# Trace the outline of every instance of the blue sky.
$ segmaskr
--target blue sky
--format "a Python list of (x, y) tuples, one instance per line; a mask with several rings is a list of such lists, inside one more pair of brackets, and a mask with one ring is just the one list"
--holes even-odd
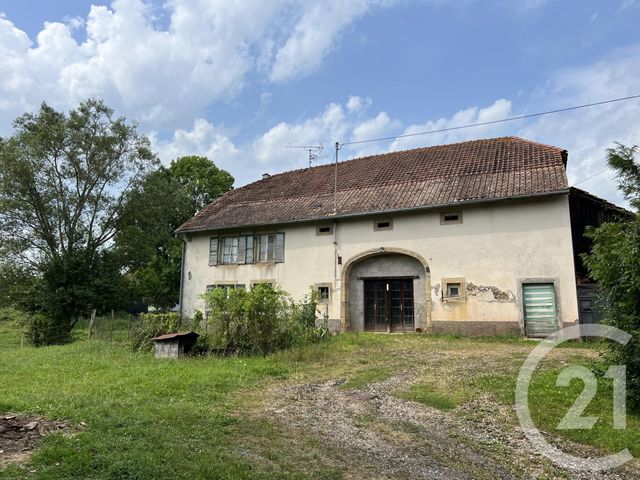
[[(288, 144), (324, 144), (326, 148), (318, 162), (332, 161), (331, 144), (400, 134), (495, 119), (640, 93), (640, 2), (629, 0), (586, 1), (554, 0), (489, 1), (471, 0), (323, 0), (242, 0), (98, 1), (64, 0), (0, 0), (0, 86), (0, 135), (11, 134), (11, 120), (45, 100), (60, 109), (69, 109), (88, 96), (103, 97), (117, 112), (137, 121), (164, 162), (183, 154), (204, 154), (234, 174), (238, 186), (258, 178), (263, 171), (271, 173), (306, 166), (306, 152), (283, 148)], [(640, 143), (640, 99), (620, 104), (476, 129), (347, 147), (340, 153), (343, 158), (404, 148), (503, 135), (518, 135), (569, 149), (569, 181), (576, 182), (599, 172), (604, 166), (605, 149), (615, 142)], [(610, 172), (602, 172), (578, 185), (615, 202), (621, 201)]]

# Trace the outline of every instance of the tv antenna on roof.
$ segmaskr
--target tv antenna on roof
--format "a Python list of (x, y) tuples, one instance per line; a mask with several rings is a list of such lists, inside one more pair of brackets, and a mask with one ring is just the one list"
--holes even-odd
[(308, 151), (308, 155), (309, 167), (311, 167), (313, 161), (317, 159), (324, 148), (321, 143), (318, 145), (285, 145), (285, 148), (304, 149)]

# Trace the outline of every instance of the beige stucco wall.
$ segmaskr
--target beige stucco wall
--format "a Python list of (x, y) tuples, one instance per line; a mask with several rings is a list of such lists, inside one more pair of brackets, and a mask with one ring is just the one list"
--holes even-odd
[[(366, 252), (393, 251), (409, 251), (428, 264), (426, 287), (431, 294), (425, 323), (468, 321), (505, 322), (521, 322), (518, 279), (553, 279), (556, 283), (558, 309), (563, 323), (574, 322), (578, 318), (568, 202), (567, 195), (517, 202), (503, 202), (463, 207), (462, 224), (440, 225), (440, 210), (431, 210), (418, 213), (389, 215), (393, 220), (393, 230), (374, 231), (372, 218), (337, 220), (335, 238), (330, 235), (316, 236), (316, 223), (281, 226), (276, 230), (285, 232), (285, 263), (224, 266), (208, 266), (209, 234), (194, 234), (186, 244), (184, 272), (183, 314), (190, 317), (196, 309), (203, 309), (201, 295), (210, 284), (241, 283), (248, 286), (257, 281), (274, 281), (296, 298), (304, 296), (313, 284), (329, 282), (332, 286), (328, 312), (330, 318), (348, 322), (348, 293), (342, 280), (352, 264), (351, 260)], [(468, 288), (466, 302), (449, 303), (442, 300), (441, 286), (443, 278), (464, 278)], [(341, 258), (342, 264), (338, 266), (337, 257)], [(341, 297), (345, 304), (341, 309)]]

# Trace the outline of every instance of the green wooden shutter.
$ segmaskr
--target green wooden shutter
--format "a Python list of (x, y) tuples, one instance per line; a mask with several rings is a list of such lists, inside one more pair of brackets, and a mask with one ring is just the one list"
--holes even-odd
[(276, 263), (280, 263), (284, 262), (284, 233), (276, 233), (275, 244), (275, 249), (274, 260)]
[(211, 237), (210, 240), (209, 263), (210, 267), (218, 264), (218, 237)]
[(523, 300), (525, 327), (525, 332), (528, 337), (545, 337), (553, 333), (557, 330), (557, 314), (554, 285), (550, 283), (538, 284), (523, 284)]
[(243, 264), (245, 263), (246, 253), (246, 247), (247, 237), (245, 236), (240, 236), (238, 241), (238, 245), (236, 263), (239, 264)]

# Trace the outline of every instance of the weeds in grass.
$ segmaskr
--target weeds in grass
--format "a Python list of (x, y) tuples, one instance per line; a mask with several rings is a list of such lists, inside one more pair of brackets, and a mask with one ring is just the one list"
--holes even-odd
[(392, 375), (393, 371), (391, 368), (385, 367), (375, 367), (357, 371), (345, 382), (341, 386), (342, 388), (349, 389), (361, 389), (370, 384), (380, 382), (388, 378)]
[(396, 396), (408, 400), (415, 401), (442, 411), (448, 411), (453, 409), (462, 402), (460, 392), (456, 392), (458, 398), (451, 395), (447, 395), (438, 391), (433, 387), (427, 384), (417, 384), (411, 386), (408, 391), (398, 392), (397, 391)]

